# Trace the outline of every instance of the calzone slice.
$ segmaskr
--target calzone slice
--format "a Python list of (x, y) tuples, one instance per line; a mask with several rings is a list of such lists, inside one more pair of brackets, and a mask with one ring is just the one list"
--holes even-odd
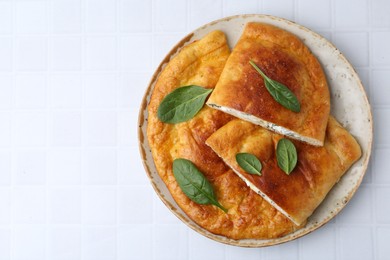
[[(276, 156), (276, 144), (283, 136), (276, 134), (261, 127), (239, 119), (232, 120), (209, 137), (206, 142), (235, 172), (239, 177), (245, 181), (250, 188), (260, 195), (297, 225), (303, 224), (322, 201), (333, 186), (347, 170), (361, 155), (361, 150), (356, 140), (330, 115), (326, 131), (325, 143), (323, 147), (317, 147), (293, 140), (298, 154), (298, 161), (294, 170), (288, 175), (278, 167)], [(246, 173), (236, 162), (236, 153), (252, 153), (262, 162), (261, 176)]]
[[(230, 53), (225, 36), (221, 31), (213, 31), (202, 39), (189, 44), (173, 57), (158, 76), (148, 107), (148, 114), (147, 137), (158, 173), (177, 203), (185, 213), (200, 226), (213, 233), (235, 239), (252, 238), (273, 238), (283, 236), (299, 228), (287, 218), (249, 188), (205, 143), (206, 139), (218, 129), (231, 120), (231, 116), (220, 111), (204, 106), (196, 116), (187, 122), (172, 124), (162, 123), (157, 116), (158, 106), (166, 95), (178, 87), (193, 84), (208, 88), (214, 88)], [(227, 209), (227, 213), (213, 205), (200, 205), (190, 200), (182, 191), (178, 185), (172, 171), (173, 160), (178, 158), (187, 159), (194, 163), (213, 186), (218, 202)]]
[[(330, 97), (326, 79), (320, 64), (316, 58), (299, 38), (288, 32), (271, 25), (260, 23), (248, 23), (228, 60), (214, 91), (207, 102), (209, 106), (220, 110), (294, 139), (300, 140), (316, 146), (323, 146), (325, 131), (330, 109)], [(264, 80), (248, 61), (252, 61), (270, 78), (287, 86), (296, 96), (300, 104), (300, 112), (294, 112), (284, 107), (273, 98), (265, 87)]]

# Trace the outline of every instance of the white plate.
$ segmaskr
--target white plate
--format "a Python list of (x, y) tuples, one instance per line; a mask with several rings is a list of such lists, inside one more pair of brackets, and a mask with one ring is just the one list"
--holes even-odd
[[(191, 228), (203, 235), (217, 241), (228, 244), (246, 247), (260, 247), (283, 243), (298, 238), (315, 230), (329, 221), (343, 208), (352, 197), (358, 188), (366, 171), (370, 155), (373, 136), (373, 124), (370, 106), (363, 87), (357, 74), (351, 65), (335, 46), (319, 35), (302, 26), (284, 19), (266, 15), (239, 15), (225, 18), (209, 23), (195, 30), (178, 43), (163, 60), (154, 74), (144, 96), (139, 115), (139, 146), (145, 169), (153, 187), (160, 198), (169, 209), (180, 219)], [(202, 228), (185, 215), (175, 202), (156, 170), (146, 136), (146, 126), (148, 116), (147, 106), (157, 78), (159, 74), (171, 57), (187, 44), (201, 38), (213, 30), (222, 30), (227, 36), (229, 46), (233, 48), (241, 34), (245, 24), (252, 21), (272, 24), (288, 31), (299, 37), (310, 49), (319, 60), (326, 74), (331, 94), (331, 113), (358, 141), (362, 149), (362, 158), (354, 164), (330, 192), (322, 203), (308, 220), (307, 224), (304, 228), (280, 238), (263, 240), (257, 239), (249, 239), (235, 240), (213, 234)]]

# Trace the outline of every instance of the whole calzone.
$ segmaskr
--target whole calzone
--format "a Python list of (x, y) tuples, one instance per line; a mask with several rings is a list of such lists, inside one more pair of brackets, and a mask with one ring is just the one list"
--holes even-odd
[[(207, 102), (208, 105), (283, 135), (317, 146), (322, 146), (324, 141), (326, 126), (328, 120), (330, 108), (330, 97), (326, 79), (320, 64), (316, 58), (304, 44), (294, 35), (286, 31), (271, 25), (260, 23), (248, 23), (227, 62), (215, 89)], [(251, 65), (250, 61), (254, 62), (269, 78), (283, 84), (294, 93), (300, 103), (300, 112), (294, 112), (284, 107), (271, 96), (266, 87), (263, 78)]]
[[(232, 119), (229, 114), (204, 106), (196, 116), (187, 122), (172, 124), (163, 123), (157, 117), (157, 110), (163, 98), (170, 92), (179, 87), (193, 84), (208, 88), (214, 88), (230, 53), (224, 34), (218, 30), (210, 33), (200, 40), (187, 45), (174, 57), (168, 63), (159, 76), (155, 85), (148, 108), (148, 115), (147, 136), (158, 173), (168, 188), (174, 199), (184, 212), (200, 226), (213, 233), (235, 239), (252, 238), (273, 238), (283, 236), (299, 228), (286, 217), (248, 187), (219, 157), (205, 142), (208, 137)], [(205, 176), (214, 188), (217, 199), (228, 211), (226, 213), (217, 207), (210, 205), (200, 205), (190, 200), (182, 191), (178, 185), (172, 171), (172, 163), (175, 158), (184, 158), (192, 161)]]

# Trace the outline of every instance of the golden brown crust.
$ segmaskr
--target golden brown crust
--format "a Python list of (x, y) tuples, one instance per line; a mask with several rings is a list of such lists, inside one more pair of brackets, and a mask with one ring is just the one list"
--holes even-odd
[[(268, 24), (256, 23), (247, 23), (243, 33), (228, 60), (215, 89), (206, 104), (230, 108), (256, 117), (263, 120), (283, 127), (300, 135), (314, 140), (314, 145), (322, 145), (325, 135), (325, 131), (330, 109), (330, 96), (325, 76), (318, 61), (306, 46), (293, 34)], [(285, 108), (275, 101), (268, 92), (264, 84), (264, 80), (249, 63), (250, 59), (254, 61), (263, 71), (269, 77), (287, 86), (297, 97), (301, 105), (301, 110), (298, 114)], [(242, 120), (251, 120), (244, 118), (240, 116)]]
[[(298, 155), (298, 162), (296, 167), (290, 175), (286, 175), (277, 165), (275, 152), (277, 143), (282, 136), (250, 123), (239, 119), (233, 120), (211, 135), (206, 142), (220, 157), (238, 173), (289, 215), (294, 222), (298, 224), (303, 223), (323, 200), (333, 186), (347, 170), (361, 155), (360, 147), (356, 141), (333, 117), (329, 117), (329, 121), (327, 126), (325, 143), (323, 147), (316, 147), (297, 141), (293, 141), (296, 147)], [(235, 155), (242, 152), (252, 153), (258, 157), (262, 163), (262, 176), (248, 174), (239, 167), (235, 159)]]
[[(182, 49), (169, 63), (162, 72), (157, 81), (148, 108), (148, 117), (147, 136), (158, 172), (175, 200), (185, 213), (199, 225), (213, 233), (235, 239), (248, 238), (273, 238), (282, 236), (298, 229), (294, 224), (246, 186), (244, 182), (232, 172), (226, 164), (205, 144), (205, 140), (214, 132), (232, 119), (229, 115), (206, 106), (192, 119), (186, 122), (172, 125), (160, 122), (156, 116), (158, 107), (162, 99), (175, 88), (186, 85), (194, 84), (210, 88), (214, 87), (230, 52), (223, 32), (216, 31)], [(172, 172), (172, 161), (177, 158), (185, 158), (190, 160), (203, 172), (214, 188), (218, 200), (228, 211), (228, 215), (215, 206), (197, 204), (188, 199), (177, 184)]]

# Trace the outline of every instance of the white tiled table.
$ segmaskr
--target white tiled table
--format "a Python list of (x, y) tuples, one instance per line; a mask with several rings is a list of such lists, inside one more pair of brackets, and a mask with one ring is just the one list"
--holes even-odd
[[(390, 259), (390, 222), (390, 133), (390, 47), (390, 0), (244, 0), (0, 0), (0, 260), (85, 259), (97, 260), (120, 259), (311, 259)], [(258, 249), (237, 248), (220, 244), (203, 237), (191, 230), (172, 215), (158, 199), (148, 182), (139, 158), (136, 135), (138, 106), (153, 71), (172, 45), (192, 30), (205, 23), (222, 17), (242, 13), (260, 13), (276, 15), (298, 22), (318, 32), (336, 44), (356, 68), (365, 86), (372, 105), (375, 123), (375, 144), (369, 170), (357, 194), (342, 212), (323, 228), (298, 240), (278, 246)]]

